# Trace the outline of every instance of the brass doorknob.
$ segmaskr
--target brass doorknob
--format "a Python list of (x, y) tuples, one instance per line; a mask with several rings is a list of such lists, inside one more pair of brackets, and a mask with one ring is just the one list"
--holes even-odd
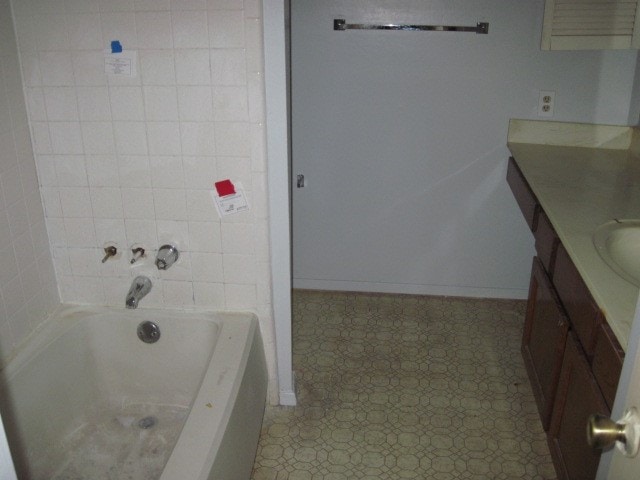
[(636, 409), (632, 407), (626, 411), (623, 417), (617, 422), (605, 416), (598, 414), (594, 414), (589, 417), (587, 424), (587, 441), (590, 446), (595, 449), (605, 449), (615, 445), (622, 451), (625, 456), (633, 457), (637, 454), (640, 443), (640, 421)]
[(595, 449), (605, 449), (611, 447), (618, 441), (624, 444), (627, 442), (626, 431), (626, 425), (617, 423), (608, 417), (598, 414), (593, 414), (588, 418), (587, 433), (587, 440), (590, 446)]

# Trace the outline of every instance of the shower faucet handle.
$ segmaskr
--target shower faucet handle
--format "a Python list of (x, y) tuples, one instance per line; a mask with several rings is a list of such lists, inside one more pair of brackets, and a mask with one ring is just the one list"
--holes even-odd
[(157, 254), (155, 264), (159, 270), (166, 270), (172, 266), (179, 258), (179, 253), (176, 247), (170, 244), (166, 244), (161, 246)]
[(115, 246), (111, 245), (104, 248), (105, 255), (102, 260), (102, 263), (106, 263), (106, 262), (110, 257), (114, 257), (117, 253), (117, 249)]
[(131, 249), (132, 255), (130, 262), (132, 265), (137, 261), (145, 256), (145, 249), (142, 247), (136, 247), (138, 248), (133, 248)]

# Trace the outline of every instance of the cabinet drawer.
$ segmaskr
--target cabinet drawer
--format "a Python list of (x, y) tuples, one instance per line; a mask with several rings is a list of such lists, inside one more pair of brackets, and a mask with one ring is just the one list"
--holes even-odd
[(518, 204), (524, 216), (527, 223), (532, 231), (536, 231), (539, 207), (536, 197), (526, 181), (518, 166), (512, 156), (508, 161), (507, 177), (507, 181)]
[(571, 323), (572, 327), (577, 335), (585, 352), (589, 358), (593, 357), (597, 330), (603, 319), (603, 315), (597, 306), (579, 273), (561, 242), (557, 248), (556, 258), (553, 276), (553, 282)]
[(596, 342), (592, 364), (592, 370), (602, 393), (609, 408), (612, 408), (624, 358), (624, 352), (608, 324), (603, 322), (598, 328)]
[(540, 210), (538, 217), (537, 228), (534, 233), (535, 241), (535, 247), (539, 258), (549, 275), (552, 275), (554, 267), (557, 248), (559, 243), (559, 239), (548, 218), (544, 211)]

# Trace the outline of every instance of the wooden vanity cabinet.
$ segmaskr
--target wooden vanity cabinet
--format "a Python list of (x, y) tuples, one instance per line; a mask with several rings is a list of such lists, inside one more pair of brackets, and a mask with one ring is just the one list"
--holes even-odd
[(535, 237), (536, 256), (533, 262), (521, 350), (547, 438), (559, 480), (594, 480), (601, 454), (589, 448), (586, 439), (586, 427), (589, 414), (598, 413), (608, 416), (614, 400), (623, 360), (624, 353), (576, 267), (558, 237), (550, 221), (514, 160), (509, 158), (507, 180)]
[(535, 256), (533, 263), (521, 350), (541, 418), (544, 430), (548, 430), (549, 426), (562, 365), (569, 323), (553, 286), (539, 258)]
[(553, 408), (553, 412), (548, 434), (548, 443), (559, 480), (590, 480), (595, 478), (600, 457), (600, 451), (592, 449), (588, 444), (586, 438), (586, 427), (589, 415), (597, 413), (610, 417), (610, 410), (607, 405), (576, 335), (570, 331), (567, 339), (560, 379)]
[(509, 160), (507, 170), (507, 181), (527, 223), (532, 232), (536, 231), (538, 218), (539, 206), (537, 200), (534, 194), (524, 176), (512, 156)]

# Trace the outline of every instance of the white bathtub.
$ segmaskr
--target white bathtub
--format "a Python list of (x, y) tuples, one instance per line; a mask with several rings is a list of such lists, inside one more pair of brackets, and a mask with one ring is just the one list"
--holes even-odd
[[(266, 397), (267, 377), (262, 343), (256, 318), (249, 314), (213, 314), (173, 312), (164, 310), (127, 310), (74, 307), (64, 306), (37, 334), (0, 373), (0, 406), (18, 475), (21, 480), (92, 478), (97, 479), (216, 480), (241, 480), (250, 478)], [(137, 325), (146, 319), (160, 326), (160, 340), (152, 344), (143, 343), (136, 334)]]

